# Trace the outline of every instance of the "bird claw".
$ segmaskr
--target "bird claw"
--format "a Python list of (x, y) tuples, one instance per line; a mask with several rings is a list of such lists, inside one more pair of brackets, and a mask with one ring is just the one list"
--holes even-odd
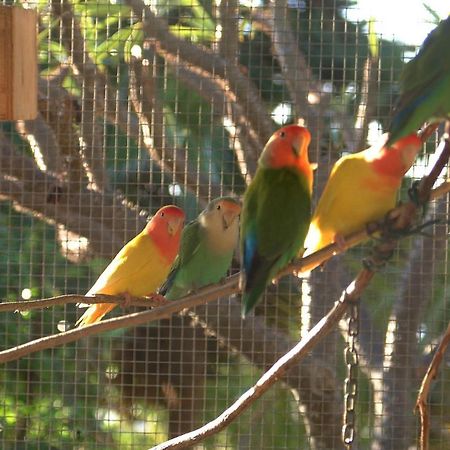
[[(376, 222), (370, 222), (366, 224), (366, 231), (369, 237), (370, 236), (371, 238), (375, 238), (377, 237), (373, 235), (378, 231), (378, 223)], [(386, 221), (388, 220), (387, 216), (390, 214), (388, 213), (385, 220)]]
[(428, 199), (424, 202), (421, 198), (420, 187), (420, 181), (417, 180), (413, 182), (411, 186), (408, 190), (408, 196), (410, 200), (418, 209), (422, 209), (422, 216), (423, 218), (426, 214), (427, 203)]
[(414, 203), (417, 207), (420, 207), (421, 205), (419, 191), (419, 186), (420, 182), (417, 180), (412, 183), (411, 187), (407, 191), (410, 201)]
[(334, 237), (334, 242), (338, 247), (341, 252), (344, 252), (347, 248), (347, 243), (345, 238), (342, 234), (338, 233), (336, 233)]
[(130, 306), (132, 299), (132, 297), (129, 292), (126, 291), (120, 294), (120, 295), (124, 297), (125, 299), (125, 301), (121, 304), (121, 308), (124, 309), (128, 308)]
[(163, 304), (167, 303), (167, 299), (162, 295), (157, 293), (152, 293), (148, 298), (151, 302), (155, 303), (155, 306), (163, 305)]

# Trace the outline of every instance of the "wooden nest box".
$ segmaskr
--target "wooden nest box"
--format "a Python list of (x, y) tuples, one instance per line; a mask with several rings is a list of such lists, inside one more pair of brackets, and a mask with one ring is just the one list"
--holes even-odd
[(28, 120), (35, 119), (37, 114), (37, 99), (38, 95), (37, 86), (37, 27), (37, 16), (35, 11), (14, 6), (8, 6), (0, 5), (0, 120)]

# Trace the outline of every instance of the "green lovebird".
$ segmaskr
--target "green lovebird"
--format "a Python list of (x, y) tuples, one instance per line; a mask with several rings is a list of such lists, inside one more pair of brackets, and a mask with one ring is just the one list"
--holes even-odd
[(243, 201), (241, 237), (241, 264), (242, 312), (243, 318), (251, 310), (275, 275), (296, 256), (302, 248), (311, 218), (311, 200), (314, 164), (308, 161), (308, 147), (311, 137), (308, 129), (295, 125), (289, 125), (275, 132), (268, 141), (260, 157), (255, 176), (245, 192)]
[(393, 116), (390, 127), (390, 136), (386, 146), (389, 147), (399, 139), (416, 131), (426, 122), (438, 121), (449, 117), (450, 107), (450, 16), (439, 24), (425, 39), (419, 52), (411, 61), (407, 63), (400, 77), (400, 97)]
[(170, 300), (174, 300), (186, 295), (191, 291), (219, 281), (225, 276), (231, 263), (234, 251), (238, 244), (239, 228), (239, 215), (241, 210), (240, 201), (231, 197), (220, 197), (210, 202), (197, 218), (185, 226), (182, 234), (179, 254), (172, 267), (167, 279), (158, 292)]

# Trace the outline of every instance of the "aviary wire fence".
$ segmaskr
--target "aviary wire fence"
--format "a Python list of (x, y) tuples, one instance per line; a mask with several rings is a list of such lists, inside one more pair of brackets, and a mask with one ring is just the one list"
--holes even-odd
[[(112, 257), (145, 226), (146, 220), (162, 205), (173, 203), (183, 208), (190, 220), (214, 197), (231, 194), (241, 197), (256, 168), (257, 159), (270, 134), (282, 124), (303, 120), (311, 132), (310, 159), (318, 163), (313, 197), (318, 198), (332, 165), (343, 153), (361, 150), (386, 127), (398, 92), (398, 75), (415, 48), (376, 33), (376, 23), (352, 22), (346, 14), (358, 5), (344, 0), (251, 2), (232, 0), (120, 0), (102, 1), (86, 0), (24, 1), (15, 3), (38, 11), (39, 79), (39, 116), (33, 121), (0, 122), (0, 296), (5, 302), (86, 293)], [(29, 354), (0, 366), (0, 442), (3, 449), (145, 449), (191, 430), (215, 418), (325, 315), (361, 267), (361, 260), (370, 253), (371, 243), (353, 248), (300, 280), (291, 274), (267, 289), (264, 300), (249, 319), (241, 321), (239, 297), (233, 294), (147, 325), (113, 330)], [(351, 378), (358, 384), (354, 449), (416, 449), (418, 423), (413, 411), (417, 389), (448, 322), (448, 201), (444, 196), (427, 207), (427, 219), (444, 219), (422, 233), (401, 240), (389, 263), (376, 276), (361, 298), (355, 347), (360, 358)], [(348, 344), (348, 322), (346, 318), (295, 367), (226, 429), (207, 439), (199, 449), (341, 449), (346, 370), (344, 351)], [(71, 329), (80, 313), (73, 303), (48, 308), (0, 313), (1, 350)], [(450, 449), (450, 387), (445, 363), (431, 389), (431, 449)], [(400, 195), (403, 200), (412, 181), (421, 178), (434, 155), (439, 137), (431, 137), (405, 181)], [(238, 254), (228, 273), (239, 271)], [(109, 317), (129, 313), (117, 307)]]

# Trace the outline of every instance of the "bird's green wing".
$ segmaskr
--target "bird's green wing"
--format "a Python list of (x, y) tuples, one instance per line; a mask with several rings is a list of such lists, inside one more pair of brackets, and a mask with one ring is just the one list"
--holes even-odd
[(448, 56), (448, 47), (450, 40), (450, 17), (445, 20), (441, 21), (437, 27), (430, 33), (424, 41), (419, 52), (405, 67), (400, 78), (402, 95), (409, 97), (417, 93), (436, 81), (440, 77), (450, 71), (450, 59)]
[(201, 228), (197, 218), (186, 225), (183, 231), (181, 239), (179, 253), (174, 263), (166, 280), (160, 288), (158, 292), (162, 295), (166, 295), (173, 285), (175, 281), (180, 268), (186, 265), (196, 254), (199, 248), (201, 240)]
[(389, 129), (390, 135), (386, 145), (390, 146), (403, 137), (416, 130), (426, 122), (440, 120), (449, 116), (450, 112), (450, 56), (448, 46), (450, 39), (450, 17), (441, 22), (427, 37), (417, 55), (405, 66), (400, 79), (400, 96)]

